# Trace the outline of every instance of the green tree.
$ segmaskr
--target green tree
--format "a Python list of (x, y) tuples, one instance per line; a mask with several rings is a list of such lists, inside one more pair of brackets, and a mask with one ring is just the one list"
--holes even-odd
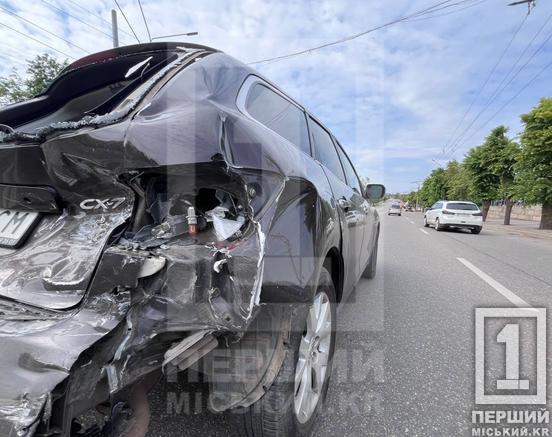
[(542, 203), (542, 214), (539, 229), (552, 229), (552, 98), (543, 98), (537, 106), (530, 112), (521, 116), (525, 129), (521, 136), (521, 149), (516, 166), (518, 172), (515, 179), (516, 185), (516, 192), (519, 197), (528, 203)]
[(446, 169), (446, 178), (447, 182), (446, 187), (446, 198), (449, 200), (468, 200), (470, 196), (469, 193), (469, 177), (463, 165), (455, 160), (448, 162)]
[(441, 199), (446, 199), (447, 183), (447, 177), (445, 169), (438, 168), (433, 170), (429, 176), (424, 181), (419, 192), (419, 200), (422, 205), (429, 206)]
[(49, 84), (64, 67), (68, 64), (67, 60), (60, 62), (48, 54), (43, 54), (35, 56), (35, 58), (27, 62), (26, 74), (24, 78), (20, 76), (19, 72), (15, 68), (7, 77), (0, 77), (0, 106), (18, 102), (29, 99), (43, 92)]
[(486, 152), (489, 168), (493, 174), (495, 174), (499, 182), (497, 196), (505, 200), (505, 207), (504, 224), (509, 226), (510, 222), (511, 211), (513, 206), (514, 186), (515, 169), (514, 168), (519, 150), (519, 145), (507, 137), (508, 128), (504, 126), (499, 126), (492, 130), (488, 137), (487, 137), (483, 146)]
[(404, 194), (403, 200), (404, 202), (408, 202), (409, 204), (414, 205), (416, 204), (417, 194), (417, 192), (416, 191), (412, 191), (405, 195)]
[(498, 177), (493, 171), (491, 167), (492, 155), (489, 148), (484, 145), (480, 145), (470, 150), (466, 156), (464, 164), (470, 180), (469, 191), (472, 200), (482, 205), (482, 209), (483, 219), (486, 220), (491, 201), (497, 199), (499, 195), (500, 182)]

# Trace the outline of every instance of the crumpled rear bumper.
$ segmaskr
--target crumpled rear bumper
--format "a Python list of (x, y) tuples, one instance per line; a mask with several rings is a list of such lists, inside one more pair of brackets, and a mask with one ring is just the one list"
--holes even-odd
[[(19, 303), (1, 301), (0, 310), (3, 314), (0, 327), (0, 436), (32, 435), (35, 428), (70, 427), (70, 423), (64, 423), (80, 412), (81, 407), (92, 407), (104, 396), (113, 397), (144, 376), (163, 367), (166, 351), (187, 333), (197, 331), (244, 333), (258, 309), (262, 272), (263, 234), (256, 224), (240, 242), (229, 248), (219, 249), (212, 245), (199, 245), (177, 240), (151, 250), (137, 249), (135, 245), (120, 245), (108, 248), (103, 254), (82, 304), (74, 310), (56, 311), (40, 309)], [(66, 417), (60, 417), (59, 410), (68, 413)]]
[[(48, 415), (52, 407), (52, 391), (68, 377), (73, 367), (83, 352), (91, 347), (111, 332), (123, 321), (130, 304), (130, 296), (128, 292), (112, 293), (121, 286), (108, 273), (112, 267), (111, 262), (101, 262), (90, 288), (90, 292), (79, 309), (65, 313), (40, 310), (23, 305), (3, 301), (0, 305), (4, 314), (0, 329), (0, 343), (2, 352), (0, 359), (0, 436), (24, 435), (32, 431), (38, 424), (39, 416)], [(136, 260), (123, 266), (120, 277), (129, 279), (139, 271), (140, 263)]]

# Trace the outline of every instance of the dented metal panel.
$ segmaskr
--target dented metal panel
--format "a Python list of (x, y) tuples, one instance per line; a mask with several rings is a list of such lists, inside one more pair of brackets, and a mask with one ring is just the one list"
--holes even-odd
[[(339, 222), (329, 185), (321, 167), (303, 152), (241, 113), (235, 103), (240, 87), (252, 70), (226, 55), (217, 52), (186, 64), (188, 53), (150, 80), (139, 96), (114, 113), (70, 123), (47, 126), (32, 137), (18, 132), (0, 136), (0, 156), (20, 157), (32, 150), (32, 164), (41, 175), (41, 185), (55, 190), (61, 212), (45, 214), (25, 245), (18, 250), (0, 249), (0, 346), (5, 352), (0, 357), (0, 434), (10, 436), (61, 428), (63, 436), (70, 436), (71, 421), (84, 410), (107, 400), (112, 407), (111, 418), (116, 421), (119, 402), (131, 402), (128, 390), (144, 377), (163, 368), (167, 352), (193, 332), (206, 331), (220, 339), (218, 353), (224, 356), (242, 339), (265, 347), (253, 376), (236, 379), (231, 386), (217, 383), (213, 375), (211, 407), (218, 411), (250, 404), (261, 397), (276, 375), (291, 314), (284, 306), (256, 319), (267, 302), (307, 302), (313, 294), (325, 253), (340, 245)], [(21, 166), (0, 176), (2, 184), (31, 183)], [(266, 331), (263, 335), (248, 331), (254, 322), (255, 330)]]
[(66, 309), (78, 304), (86, 291), (98, 260), (113, 229), (124, 223), (132, 211), (128, 208), (114, 214), (88, 215), (83, 212), (76, 215), (63, 214), (44, 216), (36, 229), (23, 247), (19, 249), (0, 248), (0, 295), (20, 302), (50, 309)]

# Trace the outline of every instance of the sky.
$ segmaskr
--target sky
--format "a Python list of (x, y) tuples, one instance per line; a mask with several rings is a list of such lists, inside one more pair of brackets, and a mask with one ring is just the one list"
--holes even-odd
[[(449, 0), (448, 5), (457, 5), (376, 31), (353, 40), (278, 61), (254, 64), (258, 70), (317, 116), (343, 144), (360, 174), (375, 183), (385, 183), (389, 192), (406, 192), (414, 189), (435, 168), (452, 159), (462, 160), (467, 150), (481, 143), (492, 128), (500, 124), (507, 125), (513, 138), (523, 130), (520, 115), (532, 109), (541, 97), (552, 97), (552, 47), (552, 0), (538, 0), (529, 15), (527, 5), (507, 6), (512, 0)], [(168, 38), (164, 40), (193, 42), (217, 48), (246, 63), (304, 50), (347, 37), (427, 8), (445, 0), (330, 0), (326, 1), (292, 0), (269, 1), (251, 0), (141, 0), (152, 37), (196, 31), (199, 36)], [(13, 67), (24, 73), (25, 61), (40, 53), (48, 52), (59, 59), (76, 58), (111, 47), (110, 10), (116, 7), (114, 0), (0, 0), (0, 76), (6, 76)], [(117, 0), (140, 40), (144, 43), (149, 38), (136, 0)], [(119, 12), (121, 46), (137, 42)]]

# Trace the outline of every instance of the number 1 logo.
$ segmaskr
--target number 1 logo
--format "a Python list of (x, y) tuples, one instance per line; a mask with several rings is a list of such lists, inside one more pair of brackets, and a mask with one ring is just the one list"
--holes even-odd
[[(546, 404), (546, 308), (477, 308), (475, 316), (475, 398), (476, 404)], [(531, 341), (536, 351), (536, 362), (534, 363), (526, 357), (522, 355), (520, 345), (520, 329), (521, 323), (512, 323), (512, 319), (535, 319), (536, 327), (536, 334), (526, 341)], [(505, 352), (500, 358), (495, 354), (489, 354), (489, 348), (485, 343), (485, 319), (492, 319), (499, 324), (502, 318), (504, 325), (492, 340), (504, 345)], [(486, 381), (486, 365), (493, 369), (505, 368), (505, 378), (494, 381)], [(530, 380), (520, 378), (520, 359), (525, 366), (526, 370), (536, 376)], [(486, 386), (488, 391), (493, 391), (488, 387), (493, 387), (497, 390), (492, 393), (486, 392)], [(526, 369), (533, 365), (533, 369)]]
[(500, 332), (497, 336), (497, 342), (501, 343), (505, 343), (506, 347), (505, 357), (506, 379), (497, 380), (497, 389), (502, 390), (529, 390), (529, 380), (519, 380), (519, 361), (520, 357), (519, 336), (519, 324), (507, 324)]

